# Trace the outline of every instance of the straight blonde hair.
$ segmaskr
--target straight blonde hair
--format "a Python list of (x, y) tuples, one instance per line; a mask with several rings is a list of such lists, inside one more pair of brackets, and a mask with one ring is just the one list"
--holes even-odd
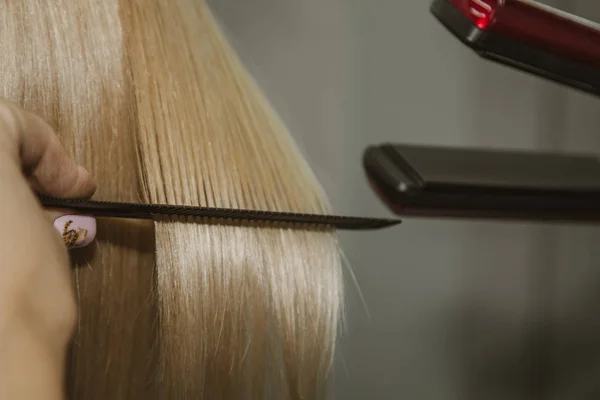
[[(203, 0), (34, 0), (4, 2), (0, 27), (0, 72), (3, 79), (0, 95), (42, 116), (54, 127), (74, 157), (94, 174), (100, 184), (96, 199), (300, 212), (326, 213), (330, 210), (322, 190), (291, 138), (229, 46)], [(147, 222), (106, 219), (99, 221), (97, 240), (92, 248), (73, 253), (74, 277), (80, 313), (77, 331), (72, 343), (66, 382), (70, 399), (318, 399), (326, 396), (342, 302), (342, 279), (338, 245), (333, 231), (306, 226), (177, 219)]]

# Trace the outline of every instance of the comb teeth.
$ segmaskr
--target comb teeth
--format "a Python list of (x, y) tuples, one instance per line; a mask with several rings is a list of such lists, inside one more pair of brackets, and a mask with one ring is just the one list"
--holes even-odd
[(207, 217), (229, 220), (245, 220), (292, 223), (331, 226), (341, 230), (372, 230), (385, 228), (399, 224), (400, 220), (390, 219), (368, 218), (280, 212), (202, 207), (141, 204), (114, 202), (106, 202), (86, 200), (62, 199), (44, 196), (38, 196), (42, 204), (47, 207), (66, 208), (100, 217), (108, 217), (142, 219), (152, 219), (156, 216), (162, 215), (167, 216), (184, 216)]

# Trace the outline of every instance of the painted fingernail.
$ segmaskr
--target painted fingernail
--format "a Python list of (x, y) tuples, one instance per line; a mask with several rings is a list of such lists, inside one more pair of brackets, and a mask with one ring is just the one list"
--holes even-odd
[(96, 219), (90, 216), (80, 215), (62, 215), (54, 220), (54, 226), (59, 232), (61, 234), (65, 244), (70, 249), (84, 247), (90, 244), (94, 239), (96, 235)]

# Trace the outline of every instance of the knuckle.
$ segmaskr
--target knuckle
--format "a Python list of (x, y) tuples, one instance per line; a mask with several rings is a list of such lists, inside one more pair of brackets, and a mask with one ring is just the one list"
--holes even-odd
[(6, 144), (6, 142), (16, 145), (19, 143), (19, 138), (18, 138), (21, 121), (19, 114), (16, 110), (15, 107), (3, 101), (0, 104), (0, 140)]
[(14, 106), (2, 101), (0, 104), (0, 122), (5, 130), (10, 133), (16, 134), (17, 131), (20, 124), (20, 119), (18, 114)]

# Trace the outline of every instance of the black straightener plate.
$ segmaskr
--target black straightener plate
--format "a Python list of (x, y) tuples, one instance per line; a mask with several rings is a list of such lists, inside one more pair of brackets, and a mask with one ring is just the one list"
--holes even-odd
[(567, 155), (505, 150), (491, 150), (386, 144), (369, 147), (364, 154), (364, 166), (372, 186), (389, 208), (399, 216), (447, 216), (465, 218), (488, 218), (563, 221), (600, 221), (600, 163), (596, 157), (584, 155)]

